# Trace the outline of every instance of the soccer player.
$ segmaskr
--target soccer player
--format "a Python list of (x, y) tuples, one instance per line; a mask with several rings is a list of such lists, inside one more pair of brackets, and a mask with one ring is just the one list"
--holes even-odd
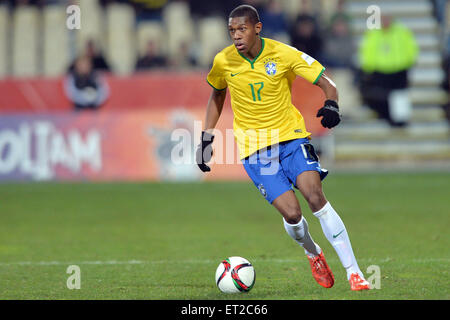
[(282, 214), (285, 231), (303, 248), (310, 264), (313, 276), (320, 285), (326, 288), (333, 287), (334, 277), (325, 259), (323, 251), (313, 240), (308, 230), (308, 224), (302, 213), (292, 185), (298, 189), (306, 200), (315, 217), (319, 219), (323, 232), (336, 251), (342, 264), (346, 270), (351, 290), (367, 290), (369, 286), (357, 264), (346, 228), (338, 214), (327, 200), (322, 190), (321, 180), (329, 173), (321, 167), (313, 146), (309, 143), (310, 134), (306, 129), (303, 117), (291, 102), (291, 85), (297, 75), (321, 88), (326, 96), (324, 106), (318, 110), (317, 117), (322, 117), (321, 124), (327, 128), (332, 128), (340, 122), (340, 116), (338, 104), (338, 93), (334, 83), (324, 73), (325, 68), (312, 57), (292, 47), (271, 39), (261, 37), (262, 24), (256, 9), (248, 5), (240, 5), (229, 14), (228, 28), (233, 44), (225, 48), (215, 56), (212, 68), (207, 77), (207, 82), (212, 86), (212, 92), (208, 102), (201, 140), (196, 156), (197, 165), (204, 172), (211, 171), (207, 164), (212, 156), (213, 131), (221, 114), (228, 87), (231, 97), (231, 103), (234, 115), (234, 135), (239, 148), (240, 157), (247, 173), (266, 200)]

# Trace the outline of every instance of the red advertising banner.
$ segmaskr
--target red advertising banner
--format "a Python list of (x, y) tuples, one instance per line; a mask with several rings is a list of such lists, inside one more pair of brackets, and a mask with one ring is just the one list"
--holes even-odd
[[(127, 112), (69, 113), (25, 116), (21, 115), (8, 115), (0, 118), (0, 180), (86, 180), (95, 181), (118, 180), (124, 181), (157, 180), (246, 179), (247, 177), (238, 160), (238, 154), (233, 141), (227, 143), (229, 156), (228, 163), (222, 160), (214, 166), (211, 173), (203, 174), (195, 163), (195, 150), (201, 130), (200, 112), (194, 112), (181, 109), (175, 109), (169, 113), (160, 110)], [(225, 111), (219, 127), (225, 133), (225, 127), (230, 128), (232, 117), (229, 111)], [(219, 150), (218, 155), (224, 154)]]

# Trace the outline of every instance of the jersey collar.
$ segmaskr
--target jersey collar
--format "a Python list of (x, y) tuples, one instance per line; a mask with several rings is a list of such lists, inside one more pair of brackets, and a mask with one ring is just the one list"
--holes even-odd
[(261, 36), (261, 49), (259, 53), (257, 55), (253, 60), (250, 60), (250, 59), (246, 57), (237, 50), (237, 47), (236, 50), (239, 55), (251, 64), (251, 68), (254, 69), (254, 64), (258, 57), (260, 56), (264, 49), (265, 43), (264, 37), (263, 39)]

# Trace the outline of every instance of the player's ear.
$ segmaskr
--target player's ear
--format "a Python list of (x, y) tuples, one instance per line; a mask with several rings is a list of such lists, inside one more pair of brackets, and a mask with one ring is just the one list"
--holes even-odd
[(262, 24), (263, 23), (259, 22), (255, 24), (255, 31), (256, 35), (259, 35), (262, 29)]

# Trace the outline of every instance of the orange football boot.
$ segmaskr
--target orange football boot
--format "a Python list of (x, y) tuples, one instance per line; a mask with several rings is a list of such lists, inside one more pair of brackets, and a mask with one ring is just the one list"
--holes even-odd
[(370, 284), (363, 278), (357, 273), (352, 273), (349, 280), (351, 286), (351, 290), (355, 291), (368, 290), (370, 289)]
[(307, 255), (311, 268), (312, 274), (317, 283), (326, 288), (331, 288), (334, 284), (334, 276), (325, 259), (322, 251), (320, 254), (314, 257)]

